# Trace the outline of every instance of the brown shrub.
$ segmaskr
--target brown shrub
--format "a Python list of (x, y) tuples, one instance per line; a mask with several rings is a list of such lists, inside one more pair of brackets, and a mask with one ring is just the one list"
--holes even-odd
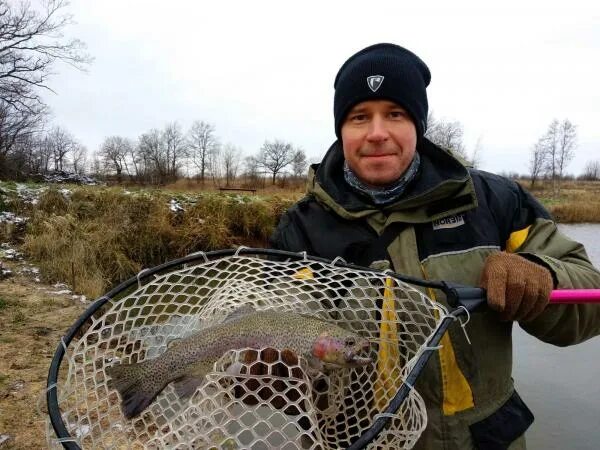
[(44, 191), (40, 196), (37, 205), (37, 210), (48, 214), (63, 214), (67, 212), (68, 208), (68, 201), (61, 192), (59, 192), (55, 187), (51, 187)]
[(32, 260), (38, 264), (47, 281), (60, 281), (70, 283), (74, 289), (90, 297), (97, 297), (113, 285), (129, 278), (141, 270), (193, 252), (229, 248), (235, 245), (265, 246), (280, 215), (293, 201), (278, 198), (266, 199), (205, 193), (195, 197), (195, 203), (185, 205), (185, 213), (174, 213), (167, 207), (171, 197), (162, 191), (142, 191), (129, 193), (117, 188), (82, 187), (73, 190), (69, 200), (57, 191), (46, 195), (41, 207), (34, 211), (24, 244), (24, 250)]

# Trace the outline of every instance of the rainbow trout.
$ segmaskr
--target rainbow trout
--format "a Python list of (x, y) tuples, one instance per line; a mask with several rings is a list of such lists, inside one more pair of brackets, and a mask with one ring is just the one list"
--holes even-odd
[(214, 363), (228, 350), (247, 348), (261, 349), (269, 347), (282, 351), (287, 349), (307, 360), (310, 367), (316, 369), (350, 367), (369, 364), (372, 360), (359, 354), (369, 348), (369, 342), (359, 335), (317, 318), (296, 313), (271, 311), (247, 312), (242, 309), (231, 314), (223, 323), (202, 330), (172, 345), (160, 356), (140, 363), (116, 365), (106, 369), (111, 379), (108, 386), (116, 389), (121, 396), (123, 413), (128, 419), (139, 415), (169, 383), (174, 382), (175, 390), (180, 397), (190, 397), (202, 383), (205, 375), (212, 370)]

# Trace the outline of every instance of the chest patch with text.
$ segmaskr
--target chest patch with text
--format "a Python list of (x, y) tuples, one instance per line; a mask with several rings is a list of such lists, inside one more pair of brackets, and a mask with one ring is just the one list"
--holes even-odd
[(447, 217), (433, 221), (432, 220), (432, 224), (433, 230), (447, 229), (456, 228), (465, 224), (464, 217), (461, 213), (460, 215), (456, 215)]

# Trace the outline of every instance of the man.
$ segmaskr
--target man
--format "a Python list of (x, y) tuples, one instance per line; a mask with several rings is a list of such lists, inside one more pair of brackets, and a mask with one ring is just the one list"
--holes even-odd
[(430, 360), (416, 387), (427, 404), (428, 426), (416, 446), (420, 448), (471, 449), (525, 449), (524, 433), (534, 418), (515, 391), (511, 377), (512, 355), (511, 332), (514, 320), (529, 333), (546, 342), (561, 346), (575, 344), (600, 333), (600, 309), (595, 305), (547, 305), (551, 289), (600, 287), (600, 275), (589, 262), (583, 246), (562, 235), (546, 210), (531, 195), (509, 179), (466, 167), (449, 153), (424, 138), (428, 106), (426, 91), (431, 76), (426, 64), (412, 52), (393, 44), (377, 44), (359, 51), (343, 64), (335, 79), (334, 115), (337, 140), (320, 163), (310, 168), (307, 196), (284, 214), (272, 239), (272, 247), (329, 258), (340, 256), (353, 263), (368, 265), (382, 256), (389, 260), (395, 272), (417, 277), (452, 281), (468, 285), (480, 285), (487, 289), (489, 310), (472, 315), (467, 330), (473, 345), (468, 344), (458, 325), (451, 328), (441, 350)]

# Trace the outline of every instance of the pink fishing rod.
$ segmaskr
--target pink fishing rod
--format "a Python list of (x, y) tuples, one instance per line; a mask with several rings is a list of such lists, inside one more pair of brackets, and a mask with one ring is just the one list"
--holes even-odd
[(600, 303), (600, 289), (559, 289), (551, 291), (550, 299), (550, 303), (556, 304), (583, 303)]

